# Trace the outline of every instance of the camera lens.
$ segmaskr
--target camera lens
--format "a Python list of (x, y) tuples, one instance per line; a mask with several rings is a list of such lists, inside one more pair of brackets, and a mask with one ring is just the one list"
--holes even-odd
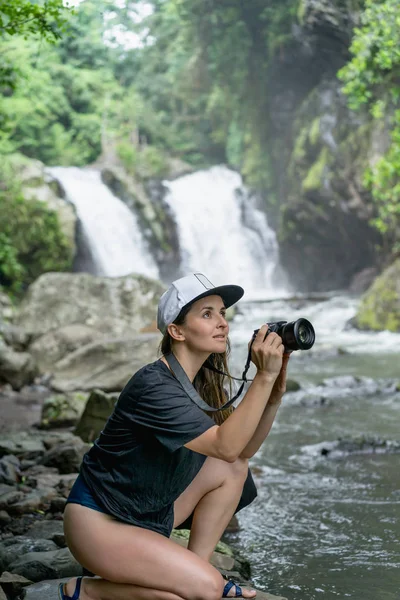
[(283, 343), (288, 350), (306, 350), (312, 347), (315, 341), (315, 332), (311, 323), (305, 319), (301, 318), (294, 322), (287, 323), (280, 327), (278, 333), (281, 335)]

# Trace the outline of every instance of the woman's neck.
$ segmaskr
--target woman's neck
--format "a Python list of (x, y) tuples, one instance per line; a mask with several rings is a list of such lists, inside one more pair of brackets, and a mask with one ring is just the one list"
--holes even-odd
[[(206, 360), (210, 355), (210, 353), (193, 353), (189, 351), (186, 347), (182, 345), (178, 345), (171, 350), (184, 370), (186, 374), (192, 383), (199, 370)], [(169, 367), (168, 363), (164, 357), (160, 359)]]

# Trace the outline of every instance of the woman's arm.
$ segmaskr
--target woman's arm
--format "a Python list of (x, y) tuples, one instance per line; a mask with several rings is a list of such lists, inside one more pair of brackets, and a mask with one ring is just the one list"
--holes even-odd
[(265, 324), (259, 331), (252, 347), (252, 360), (257, 369), (257, 373), (242, 401), (232, 414), (219, 426), (213, 427), (198, 437), (187, 443), (185, 447), (202, 454), (219, 458), (228, 462), (235, 462), (253, 437), (266, 407), (270, 399), (275, 382), (280, 373), (284, 348), (281, 338), (272, 331), (266, 338), (267, 328)]
[(285, 353), (283, 357), (282, 365), (280, 373), (276, 380), (269, 399), (253, 436), (240, 455), (240, 458), (251, 458), (257, 452), (269, 433), (274, 421), (283, 396), (286, 390), (286, 379), (287, 365), (290, 357), (290, 353)]

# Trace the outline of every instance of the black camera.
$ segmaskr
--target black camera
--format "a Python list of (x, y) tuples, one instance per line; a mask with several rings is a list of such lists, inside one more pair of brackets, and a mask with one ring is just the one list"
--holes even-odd
[[(307, 319), (299, 318), (298, 320), (290, 322), (284, 321), (266, 323), (269, 329), (267, 335), (271, 332), (277, 333), (282, 339), (286, 351), (303, 350), (307, 350), (311, 348), (315, 341), (315, 332), (313, 326)], [(259, 332), (255, 329), (255, 333)]]

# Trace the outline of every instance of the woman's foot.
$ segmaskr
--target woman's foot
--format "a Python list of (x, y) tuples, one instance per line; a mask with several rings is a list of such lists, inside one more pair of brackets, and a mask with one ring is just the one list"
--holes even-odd
[(223, 593), (223, 597), (230, 598), (236, 598), (234, 597), (250, 599), (256, 597), (256, 590), (242, 588), (232, 580), (228, 580)]
[[(74, 577), (67, 582), (61, 585), (62, 590), (63, 594), (69, 598), (73, 598), (73, 600), (89, 600), (89, 596), (85, 592), (85, 578), (81, 577)], [(60, 600), (63, 600), (61, 593), (60, 595)]]

